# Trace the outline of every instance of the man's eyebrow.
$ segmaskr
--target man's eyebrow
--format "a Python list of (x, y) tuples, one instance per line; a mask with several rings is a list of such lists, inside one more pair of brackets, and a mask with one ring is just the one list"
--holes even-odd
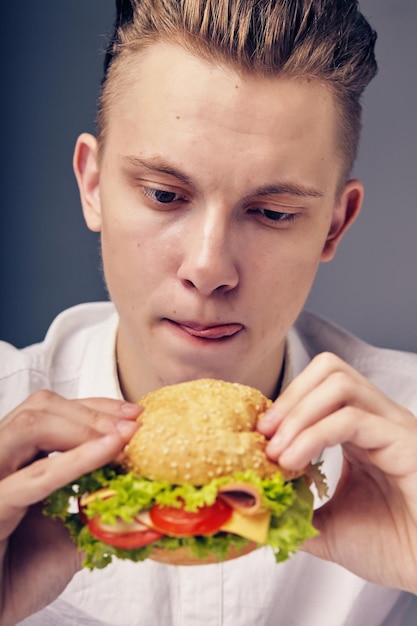
[(137, 156), (128, 155), (123, 157), (123, 161), (128, 167), (133, 169), (144, 168), (151, 171), (168, 175), (177, 179), (188, 186), (194, 186), (194, 185), (190, 177), (159, 157), (142, 158)]
[[(195, 186), (191, 178), (186, 174), (162, 158), (158, 156), (143, 158), (133, 155), (123, 156), (123, 160), (129, 168), (136, 169), (144, 168), (150, 171), (166, 174), (175, 178), (184, 184), (191, 187)], [(288, 195), (303, 198), (319, 198), (324, 196), (323, 192), (319, 190), (299, 183), (288, 181), (285, 181), (274, 184), (270, 184), (260, 187), (254, 189), (247, 197), (261, 196)]]
[(321, 190), (311, 187), (294, 182), (286, 182), (284, 181), (279, 183), (257, 188), (251, 194), (251, 196), (261, 196), (284, 195), (297, 196), (295, 197), (306, 198), (310, 197), (315, 198), (321, 198), (324, 194)]

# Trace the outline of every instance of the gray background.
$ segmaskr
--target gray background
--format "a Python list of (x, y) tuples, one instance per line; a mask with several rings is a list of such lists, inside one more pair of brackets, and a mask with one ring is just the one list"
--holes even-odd
[[(51, 319), (63, 308), (82, 301), (106, 298), (100, 274), (97, 236), (88, 232), (83, 223), (71, 162), (74, 143), (79, 132), (94, 129), (95, 104), (101, 73), (104, 41), (113, 19), (113, 0), (22, 0), (18, 3), (3, 3), (1, 26), (1, 136), (2, 140), (0, 250), (1, 291), (0, 337), (21, 346), (42, 339)], [(389, 347), (417, 351), (417, 219), (416, 196), (417, 154), (416, 118), (417, 2), (413, 0), (363, 0), (362, 9), (379, 33), (377, 50), (381, 70), (366, 94), (363, 139), (355, 173), (366, 183), (366, 197), (362, 215), (345, 239), (334, 261), (322, 266), (308, 304), (309, 308), (334, 320), (370, 342)]]

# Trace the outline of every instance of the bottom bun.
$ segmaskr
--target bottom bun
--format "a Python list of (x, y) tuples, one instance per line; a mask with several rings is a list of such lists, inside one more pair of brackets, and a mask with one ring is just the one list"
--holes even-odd
[[(189, 547), (184, 546), (171, 550), (158, 547), (154, 548), (149, 558), (155, 561), (162, 563), (174, 565), (200, 565), (218, 563), (219, 559), (214, 555), (210, 554), (202, 558), (196, 556)], [(252, 542), (249, 542), (239, 549), (234, 546), (231, 546), (226, 557), (221, 559), (222, 562), (237, 558), (247, 554), (253, 551), (258, 547), (256, 543)]]

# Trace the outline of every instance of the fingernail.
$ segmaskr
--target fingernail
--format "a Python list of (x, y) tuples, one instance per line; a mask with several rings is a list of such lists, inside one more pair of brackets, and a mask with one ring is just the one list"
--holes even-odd
[(137, 415), (140, 411), (140, 409), (139, 405), (133, 403), (125, 402), (121, 405), (121, 411), (124, 415), (129, 416)]
[(285, 446), (284, 437), (280, 434), (276, 434), (269, 442), (266, 449), (268, 453), (271, 457), (277, 457)]
[(138, 427), (138, 423), (124, 420), (120, 420), (116, 425), (116, 427), (121, 435), (122, 435), (122, 437), (127, 439), (131, 437), (136, 431)]
[(274, 415), (272, 411), (268, 411), (263, 414), (259, 421), (259, 424), (263, 424), (268, 426), (273, 420), (274, 419)]
[(303, 462), (299, 460), (300, 451), (300, 447), (297, 443), (293, 443), (283, 451), (279, 459), (280, 463), (285, 467), (289, 469), (298, 469), (303, 466)]

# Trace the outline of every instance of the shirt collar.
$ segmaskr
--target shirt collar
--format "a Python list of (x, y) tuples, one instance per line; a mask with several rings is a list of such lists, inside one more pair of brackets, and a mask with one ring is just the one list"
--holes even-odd
[(303, 371), (310, 361), (310, 356), (295, 326), (289, 330), (286, 342), (284, 362), (284, 373), (281, 387), (281, 391), (284, 391), (295, 377), (297, 376)]
[(78, 391), (78, 397), (108, 397), (116, 399), (123, 399), (119, 383), (117, 371), (116, 348), (116, 340), (118, 324), (119, 319), (117, 313), (113, 313), (109, 318), (99, 324), (90, 332), (83, 357), (79, 380)]

